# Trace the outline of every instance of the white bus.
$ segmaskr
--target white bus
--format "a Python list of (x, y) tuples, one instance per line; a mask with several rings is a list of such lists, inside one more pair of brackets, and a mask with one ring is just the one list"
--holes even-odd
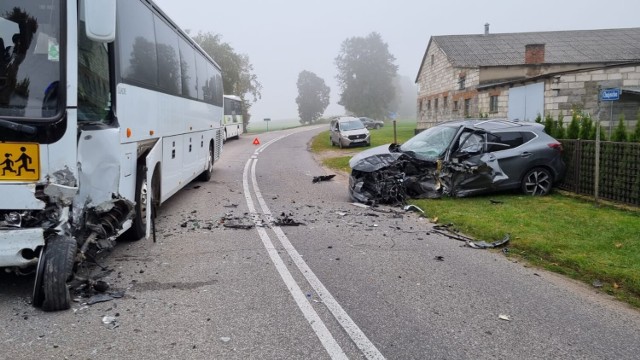
[(224, 95), (224, 132), (223, 137), (224, 141), (230, 138), (238, 138), (243, 132), (244, 123), (243, 112), (243, 103), (240, 97), (233, 95)]
[(222, 144), (223, 93), (220, 67), (182, 31), (151, 0), (1, 0), (0, 6), (0, 156), (0, 267), (21, 273), (36, 268), (33, 304), (46, 310), (69, 309), (70, 301), (67, 281), (78, 275), (79, 263), (111, 247), (116, 237), (126, 232), (131, 239), (148, 237), (151, 231), (152, 211), (196, 177), (206, 181), (211, 177), (214, 161), (219, 158)]

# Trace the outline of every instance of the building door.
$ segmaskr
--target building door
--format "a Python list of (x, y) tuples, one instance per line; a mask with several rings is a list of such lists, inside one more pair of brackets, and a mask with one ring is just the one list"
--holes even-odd
[(509, 89), (508, 114), (509, 120), (534, 121), (539, 114), (542, 118), (544, 115), (544, 82), (537, 83), (516, 87)]

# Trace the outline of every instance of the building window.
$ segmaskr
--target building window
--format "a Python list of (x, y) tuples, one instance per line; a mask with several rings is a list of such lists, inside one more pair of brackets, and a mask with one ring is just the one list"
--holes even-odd
[(448, 103), (448, 98), (449, 97), (445, 96), (443, 98), (443, 107), (444, 109), (448, 109), (449, 104)]
[(453, 103), (453, 111), (457, 112), (459, 109), (459, 105), (457, 100), (456, 99)]
[(496, 95), (492, 95), (494, 96), (490, 96), (490, 104), (489, 109), (490, 107), (490, 113), (497, 113), (498, 111), (498, 96)]
[(437, 111), (438, 109), (438, 99), (436, 99), (438, 98), (434, 99), (434, 110)]
[(458, 89), (460, 90), (464, 90), (466, 86), (465, 84), (466, 78), (466, 76), (465, 75), (461, 75), (459, 78), (458, 83)]
[(427, 111), (430, 111), (431, 109), (431, 100), (427, 100)]
[(432, 53), (431, 58), (431, 65), (434, 65), (434, 56)]
[(471, 107), (471, 99), (465, 99), (464, 102), (464, 116), (466, 117), (470, 117)]

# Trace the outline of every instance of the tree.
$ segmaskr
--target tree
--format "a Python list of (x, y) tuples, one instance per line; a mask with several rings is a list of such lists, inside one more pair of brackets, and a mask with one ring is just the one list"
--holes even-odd
[(639, 110), (636, 116), (636, 120), (635, 129), (630, 135), (630, 141), (633, 142), (640, 142), (640, 110)]
[(395, 89), (395, 95), (390, 104), (390, 111), (395, 112), (398, 117), (402, 119), (416, 119), (416, 114), (417, 92), (417, 87), (410, 77), (404, 76), (396, 76), (393, 81)]
[(580, 131), (580, 127), (579, 116), (578, 112), (574, 110), (572, 113), (572, 119), (567, 130), (566, 134), (566, 138), (569, 139), (578, 139), (579, 137)]
[(625, 118), (624, 114), (620, 114), (618, 124), (616, 127), (611, 137), (611, 141), (618, 142), (623, 142), (627, 141), (627, 133), (625, 123)]
[(200, 32), (192, 38), (199, 44), (201, 48), (215, 60), (222, 69), (223, 85), (225, 94), (230, 94), (239, 96), (243, 101), (244, 106), (243, 108), (244, 130), (246, 130), (250, 117), (249, 110), (252, 104), (261, 98), (261, 93), (262, 85), (258, 82), (257, 77), (253, 72), (253, 67), (247, 55), (236, 53), (229, 43), (223, 42), (220, 34), (206, 33)]
[(310, 124), (317, 120), (324, 112), (329, 104), (330, 98), (330, 89), (325, 83), (325, 81), (314, 73), (305, 70), (299, 74), (297, 83), (298, 93), (296, 100), (298, 107), (298, 112), (300, 119), (300, 123), (305, 124)]
[(393, 81), (397, 74), (398, 66), (394, 64), (395, 57), (389, 53), (388, 46), (382, 39), (379, 33), (374, 32), (365, 37), (354, 37), (347, 39), (342, 43), (340, 52), (335, 61), (338, 71), (337, 78), (341, 91), (339, 104), (344, 106), (347, 111), (360, 116), (366, 116), (374, 118), (383, 118), (388, 115), (395, 93)]

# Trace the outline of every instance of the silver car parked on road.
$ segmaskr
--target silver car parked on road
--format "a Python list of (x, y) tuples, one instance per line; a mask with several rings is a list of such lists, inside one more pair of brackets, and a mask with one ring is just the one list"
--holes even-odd
[(394, 144), (381, 146), (359, 153), (350, 160), (351, 173), (349, 191), (352, 199), (366, 203), (393, 203), (404, 202), (406, 197), (421, 198), (436, 198), (445, 195), (460, 197), (480, 193), (519, 188), (528, 195), (547, 195), (554, 183), (561, 179), (565, 172), (565, 165), (562, 159), (562, 144), (544, 132), (544, 125), (532, 122), (515, 122), (504, 120), (459, 120), (439, 124), (420, 133), (401, 145)]

